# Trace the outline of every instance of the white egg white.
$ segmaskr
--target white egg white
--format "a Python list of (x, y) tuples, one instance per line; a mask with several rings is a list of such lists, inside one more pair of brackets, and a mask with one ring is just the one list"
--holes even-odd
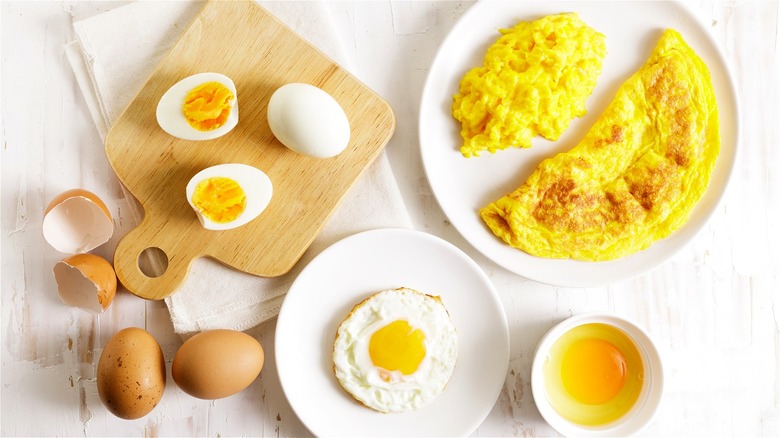
[[(333, 350), (334, 372), (341, 386), (356, 399), (365, 405), (380, 412), (402, 412), (417, 409), (430, 403), (443, 391), (455, 367), (458, 349), (456, 332), (445, 307), (439, 300), (408, 288), (399, 288), (378, 293), (357, 305), (339, 327)], [(413, 329), (419, 329), (424, 333), (426, 354), (416, 371), (408, 376), (396, 370), (391, 372), (389, 381), (381, 377), (389, 372), (374, 365), (369, 354), (368, 347), (372, 335), (384, 326), (398, 320), (406, 320)]]
[[(186, 195), (189, 203), (195, 211), (203, 227), (210, 230), (224, 230), (236, 228), (249, 222), (258, 216), (269, 205), (273, 192), (273, 187), (270, 178), (262, 171), (252, 166), (234, 163), (211, 166), (199, 172), (191, 178), (186, 188)], [(244, 190), (246, 197), (246, 207), (242, 214), (232, 221), (225, 223), (216, 223), (203, 216), (196, 206), (192, 204), (192, 198), (197, 184), (204, 180), (213, 177), (225, 177), (234, 180)]]
[(301, 83), (289, 83), (278, 88), (272, 95), (269, 101), (267, 113), (268, 124), (273, 134), (283, 145), (296, 152), (318, 158), (329, 158), (339, 154), (349, 145), (350, 135), (350, 125), (345, 112), (336, 100), (327, 92), (313, 85)]
[[(163, 130), (171, 135), (184, 140), (208, 140), (220, 137), (228, 133), (237, 125), (239, 115), (237, 93), (235, 85), (231, 79), (219, 73), (205, 72), (186, 77), (175, 84), (162, 96), (157, 106), (156, 115), (158, 123)], [(182, 109), (187, 94), (196, 87), (208, 82), (218, 82), (225, 86), (233, 93), (234, 98), (231, 105), (231, 111), (225, 123), (220, 127), (210, 131), (201, 131), (194, 128), (187, 122)]]

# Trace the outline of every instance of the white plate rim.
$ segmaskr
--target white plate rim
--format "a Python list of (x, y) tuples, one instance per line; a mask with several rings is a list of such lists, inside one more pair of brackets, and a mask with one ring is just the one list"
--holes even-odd
[[(722, 203), (737, 159), (740, 125), (739, 102), (732, 72), (721, 49), (708, 32), (700, 18), (690, 10), (690, 6), (678, 1), (637, 2), (603, 1), (599, 2), (567, 1), (536, 2), (523, 0), (505, 1), (481, 0), (464, 13), (443, 40), (432, 61), (420, 100), (418, 134), (422, 164), (431, 189), (440, 207), (455, 229), (478, 251), (498, 265), (525, 278), (550, 285), (564, 287), (592, 287), (603, 286), (630, 279), (663, 264), (695, 238)], [(603, 8), (612, 7), (665, 8), (678, 24), (682, 23), (700, 46), (696, 47), (689, 40), (690, 35), (682, 34), (710, 67), (720, 110), (721, 150), (707, 190), (692, 212), (688, 223), (665, 239), (655, 242), (650, 248), (616, 260), (597, 262), (539, 258), (510, 247), (502, 242), (482, 223), (476, 228), (473, 218), (464, 218), (460, 207), (448, 199), (452, 178), (442, 180), (440, 166), (442, 152), (431, 146), (430, 122), (436, 120), (436, 113), (434, 97), (438, 97), (433, 89), (442, 83), (442, 77), (452, 79), (453, 75), (460, 79), (460, 75), (456, 73), (448, 75), (439, 72), (451, 45), (461, 43), (456, 35), (462, 29), (479, 21), (496, 5), (511, 12), (527, 19), (565, 10), (577, 11), (590, 24), (582, 9), (584, 5)], [(515, 23), (510, 19), (494, 24), (494, 28), (511, 26)], [(457, 122), (447, 113), (457, 133)], [(492, 157), (502, 157), (501, 153), (523, 151), (500, 151)], [(480, 43), (487, 47), (495, 38)], [(593, 95), (601, 91), (598, 83)], [(625, 71), (626, 78), (634, 71)], [(605, 29), (593, 25), (599, 32)], [(595, 111), (588, 105), (589, 114)], [(607, 67), (608, 54), (605, 60), (605, 71)], [(458, 149), (461, 140), (457, 136)], [(540, 148), (535, 142), (533, 149)], [(458, 90), (454, 87), (451, 94)]]
[[(480, 425), (491, 411), (503, 388), (509, 365), (509, 332), (508, 323), (498, 292), (482, 269), (464, 252), (451, 243), (431, 234), (404, 228), (381, 228), (357, 233), (340, 240), (324, 250), (307, 265), (293, 282), (282, 305), (277, 321), (275, 337), (275, 360), (282, 389), (294, 412), (309, 431), (319, 436), (439, 435), (443, 436), (468, 435)], [(295, 364), (292, 344), (296, 328), (293, 322), (299, 312), (309, 277), (321, 275), (317, 271), (339, 258), (343, 260), (346, 253), (369, 243), (388, 242), (419, 242), (422, 247), (428, 245), (460, 261), (470, 279), (482, 285), (482, 293), (473, 292), (475, 297), (493, 310), (489, 318), (479, 318), (479, 314), (471, 320), (473, 324), (485, 324), (491, 326), (493, 337), (490, 342), (498, 353), (491, 358), (490, 372), (480, 376), (469, 375), (473, 383), (485, 389), (480, 399), (491, 401), (478, 406), (469, 406), (471, 398), (463, 397), (459, 400), (446, 394), (458, 392), (457, 386), (468, 376), (458, 375), (463, 369), (474, 370), (474, 363), (463, 365), (478, 358), (469, 359), (469, 345), (463, 345), (464, 335), (468, 335), (468, 326), (463, 324), (466, 316), (453, 307), (453, 294), (440, 293), (459, 334), (458, 362), (446, 389), (432, 404), (410, 413), (380, 414), (357, 404), (341, 389), (332, 373), (327, 376), (330, 388), (315, 387), (308, 395), (314, 396), (318, 390), (325, 389), (325, 393), (317, 395), (323, 403), (321, 410), (335, 409), (336, 403), (348, 402), (351, 421), (347, 428), (336, 430), (322, 426), (322, 420), (312, 413), (312, 408), (301, 401), (307, 394), (298, 384), (289, 364)], [(446, 403), (463, 405), (468, 418), (458, 419), (459, 428), (430, 421), (425, 415), (450, 415), (451, 410), (438, 401), (447, 397)], [(406, 418), (411, 422), (402, 430), (387, 429), (388, 424), (383, 422), (384, 430), (359, 427), (355, 422), (371, 415), (380, 418), (392, 418), (395, 424)], [(352, 306), (377, 290), (371, 289), (360, 293), (344, 296), (338, 304), (343, 311), (331, 316), (340, 322)], [(463, 275), (463, 271), (456, 271), (446, 273), (456, 279)], [(332, 348), (332, 344), (320, 346), (327, 355)], [(464, 302), (454, 302), (462, 308)], [(412, 426), (420, 432), (410, 432)], [(332, 331), (331, 340), (335, 335), (335, 326)], [(433, 291), (420, 290), (429, 294)]]

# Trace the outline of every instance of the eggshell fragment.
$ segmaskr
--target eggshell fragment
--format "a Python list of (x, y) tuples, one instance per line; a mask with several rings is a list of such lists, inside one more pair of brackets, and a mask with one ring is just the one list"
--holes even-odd
[(338, 155), (348, 146), (350, 138), (350, 127), (348, 119), (342, 107), (329, 93), (313, 85), (301, 83), (290, 83), (278, 88), (272, 95), (268, 103), (267, 117), (270, 129), (276, 138), (287, 147), (296, 152), (318, 158), (328, 158)]
[(55, 264), (53, 270), (58, 287), (58, 293), (64, 304), (79, 307), (94, 312), (103, 312), (113, 300), (117, 289), (117, 277), (111, 264), (100, 256), (87, 253), (72, 256)]
[(75, 254), (88, 252), (105, 243), (112, 237), (114, 228), (112, 218), (108, 209), (101, 199), (93, 193), (83, 189), (72, 189), (58, 195), (50, 202), (45, 211), (42, 227), (44, 238), (48, 243), (58, 251), (67, 254)]
[(166, 380), (166, 372), (163, 352), (154, 337), (143, 329), (131, 327), (119, 331), (107, 342), (98, 362), (97, 373), (97, 388), (101, 401), (112, 414), (124, 419), (135, 419), (143, 417), (154, 409), (163, 396)]
[(242, 332), (231, 330), (219, 329), (199, 333), (188, 340), (181, 346), (175, 355), (171, 370), (174, 381), (187, 394), (200, 399), (219, 399), (235, 394), (245, 389), (257, 378), (264, 364), (264, 352), (259, 342), (251, 336)]

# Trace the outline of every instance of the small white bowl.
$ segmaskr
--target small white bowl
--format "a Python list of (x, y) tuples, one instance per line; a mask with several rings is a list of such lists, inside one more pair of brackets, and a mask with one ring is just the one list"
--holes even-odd
[[(543, 336), (536, 350), (532, 367), (531, 383), (533, 396), (538, 409), (547, 423), (564, 436), (595, 437), (632, 435), (639, 432), (650, 423), (662, 398), (663, 386), (663, 369), (660, 355), (649, 335), (642, 329), (633, 323), (614, 315), (601, 313), (589, 313), (571, 317), (556, 325)], [(578, 326), (591, 323), (598, 323), (610, 325), (620, 330), (632, 340), (640, 354), (643, 365), (644, 375), (642, 387), (638, 399), (632, 408), (620, 418), (602, 426), (587, 426), (574, 423), (561, 416), (549, 402), (544, 381), (543, 365), (553, 344), (565, 333)]]

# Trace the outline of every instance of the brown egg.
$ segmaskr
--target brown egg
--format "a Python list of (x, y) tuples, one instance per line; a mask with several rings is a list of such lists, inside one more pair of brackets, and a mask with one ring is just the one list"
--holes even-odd
[(101, 400), (111, 413), (123, 419), (136, 419), (145, 416), (158, 404), (163, 395), (166, 381), (166, 372), (163, 352), (154, 337), (143, 329), (132, 327), (117, 332), (106, 344), (99, 360), (97, 371), (97, 388)]
[(53, 269), (58, 289), (58, 293), (64, 304), (79, 307), (94, 312), (103, 312), (113, 300), (117, 289), (117, 280), (115, 272), (111, 264), (102, 257), (88, 253), (74, 255), (57, 263)]
[(42, 228), (44, 239), (53, 247), (62, 253), (71, 254), (85, 253), (107, 242), (113, 234), (114, 226), (110, 212), (103, 201), (93, 193), (83, 189), (73, 189), (64, 192), (54, 198), (47, 207), (44, 213)]
[(199, 333), (185, 342), (176, 353), (172, 366), (172, 376), (177, 385), (185, 392), (194, 397), (205, 399), (218, 399), (235, 394), (245, 389), (257, 378), (264, 364), (264, 352), (259, 342), (251, 336), (239, 331), (219, 329)]

